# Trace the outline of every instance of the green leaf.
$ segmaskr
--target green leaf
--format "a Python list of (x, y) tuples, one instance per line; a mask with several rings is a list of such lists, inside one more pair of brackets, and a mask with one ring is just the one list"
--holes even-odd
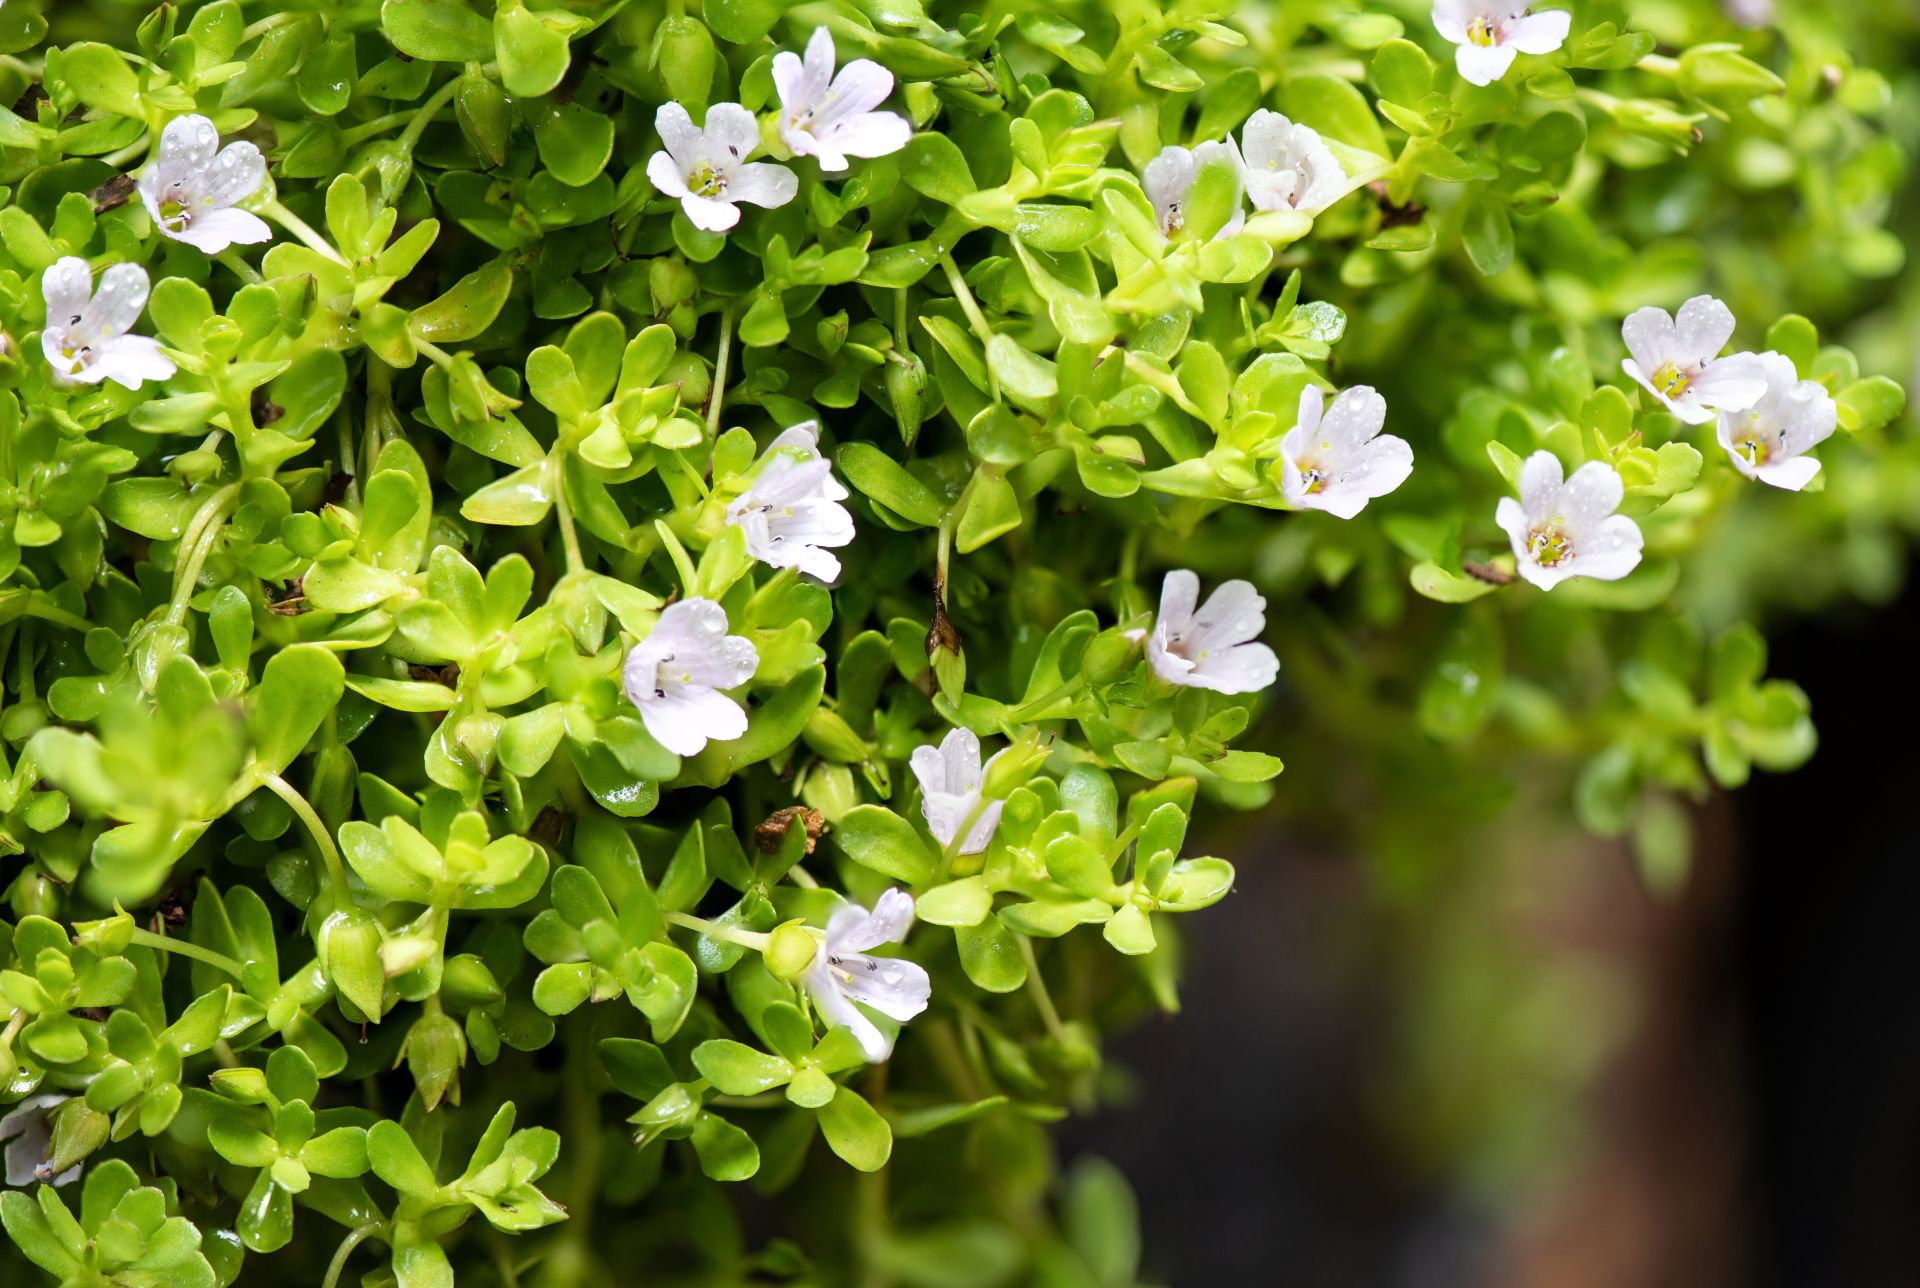
[(872, 1172), (884, 1166), (891, 1155), (892, 1133), (885, 1119), (864, 1099), (843, 1085), (834, 1097), (817, 1111), (822, 1132), (835, 1154), (858, 1170)]
[(913, 827), (893, 811), (878, 805), (860, 805), (846, 813), (835, 828), (833, 835), (839, 847), (848, 857), (864, 866), (910, 885), (924, 884), (933, 878), (938, 864), (937, 856), (930, 852)]
[(397, 50), (411, 58), (452, 63), (491, 60), (495, 49), (491, 25), (460, 0), (383, 0), (380, 15), (381, 26)]

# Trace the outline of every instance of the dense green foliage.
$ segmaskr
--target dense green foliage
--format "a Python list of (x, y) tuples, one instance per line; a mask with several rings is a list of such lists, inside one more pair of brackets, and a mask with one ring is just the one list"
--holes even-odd
[[(680, 0), (229, 0), (138, 8), (107, 0), (7, 0), (0, 17), (0, 763), (0, 1100), (34, 1181), (0, 1195), (0, 1276), (75, 1284), (744, 1282), (1132, 1284), (1138, 1240), (1124, 1184), (1096, 1162), (1057, 1178), (1046, 1125), (1112, 1091), (1105, 1036), (1178, 999), (1180, 923), (1230, 892), (1233, 868), (1190, 845), (1189, 816), (1269, 807), (1281, 825), (1337, 832), (1424, 890), (1488, 823), (1544, 807), (1635, 843), (1655, 886), (1685, 871), (1687, 798), (1803, 761), (1815, 743), (1805, 696), (1765, 670), (1765, 614), (1892, 593), (1920, 507), (1920, 452), (1900, 422), (1911, 332), (1890, 314), (1851, 338), (1905, 264), (1888, 219), (1915, 110), (1856, 56), (1912, 37), (1873, 7), (1786, 6), (1777, 27), (1737, 28), (1716, 3), (1578, 1), (1565, 43), (1469, 85), (1422, 4)], [(1776, 352), (1838, 423), (1803, 491), (1767, 486), (1621, 370), (1623, 318), (1713, 292), (1739, 319), (1733, 349)], [(1495, 511), (1539, 452), (1612, 480), (1638, 562), (1543, 590), (1530, 583), (1579, 531), (1502, 532)], [(845, 158), (795, 146), (790, 83), (774, 64), (818, 33), (891, 73), (884, 120)], [(1376, 388), (1413, 467), (1338, 518), (1291, 429), (1326, 390), (1329, 427), (1355, 385)], [(1187, 657), (1167, 572), (1259, 586), (1280, 679), (1245, 633)], [(1293, 197), (1263, 172), (1262, 109), (1318, 132)], [(1163, 150), (1233, 137), (1244, 154), (1199, 147), (1172, 215), (1148, 169)], [(731, 114), (760, 116), (758, 159), (694, 158)], [(853, 528), (783, 557), (779, 507)], [(715, 679), (661, 670), (699, 648)]]

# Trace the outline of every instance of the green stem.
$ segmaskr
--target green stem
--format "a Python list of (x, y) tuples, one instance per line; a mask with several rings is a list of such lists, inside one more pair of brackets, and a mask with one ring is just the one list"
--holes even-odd
[(400, 148), (410, 154), (427, 126), (437, 114), (454, 96), (462, 78), (455, 76), (449, 80), (414, 113), (411, 121), (397, 141)]
[(733, 943), (761, 952), (765, 952), (770, 940), (769, 934), (744, 930), (678, 911), (669, 911), (665, 915), (667, 921), (671, 924), (694, 930), (714, 938)]
[(235, 959), (191, 942), (155, 933), (136, 926), (132, 932), (132, 943), (192, 958), (221, 970), (237, 979), (242, 977), (244, 966)]
[[(193, 543), (185, 562), (176, 568), (177, 578), (167, 618), (168, 624), (177, 626), (184, 622), (187, 610), (203, 567), (224, 524), (229, 506), (237, 494), (234, 485), (228, 485), (215, 494), (190, 523), (189, 528)], [(200, 531), (194, 533), (197, 524)]]
[(257, 212), (275, 221), (312, 250), (342, 267), (352, 267), (341, 252), (297, 215), (276, 199), (259, 206)]
[(246, 284), (259, 284), (265, 281), (263, 276), (240, 256), (238, 252), (229, 247), (215, 257)]
[(94, 625), (86, 619), (62, 609), (46, 598), (42, 592), (34, 591), (30, 596), (25, 614), (84, 633), (91, 631)]
[(1040, 970), (1030, 939), (1027, 935), (1016, 932), (1013, 936), (1019, 948), (1027, 968), (1027, 985), (1037, 1009), (1049, 1034), (1057, 1040), (1063, 1036), (1063, 1024)]
[[(984, 349), (989, 349), (994, 333), (950, 253), (941, 254), (940, 262), (955, 297)], [(989, 359), (988, 370), (991, 393), (997, 403), (1000, 397), (998, 382)]]
[(385, 1221), (369, 1221), (353, 1228), (345, 1237), (334, 1254), (320, 1288), (336, 1288), (344, 1271), (347, 1261), (354, 1250), (368, 1237), (378, 1234), (386, 1228)]
[(1087, 677), (1082, 673), (1064, 682), (1049, 692), (1009, 713), (1008, 720), (1022, 722), (1030, 721), (1061, 698), (1069, 695), (1085, 687), (1088, 682)]
[(706, 431), (709, 447), (708, 475), (711, 474), (713, 453), (717, 440), (723, 405), (725, 386), (731, 354), (733, 325), (731, 305), (723, 309), (721, 317), (721, 332), (707, 410)]
[(335, 890), (344, 896), (347, 886), (342, 860), (333, 838), (313, 807), (301, 793), (277, 774), (266, 774), (261, 779), (262, 784), (279, 796), (304, 823), (319, 849)]
[(563, 471), (556, 471), (562, 474), (556, 487), (556, 513), (569, 573), (573, 574), (582, 573), (585, 569), (582, 551), (573, 521), (567, 496), (567, 490)]

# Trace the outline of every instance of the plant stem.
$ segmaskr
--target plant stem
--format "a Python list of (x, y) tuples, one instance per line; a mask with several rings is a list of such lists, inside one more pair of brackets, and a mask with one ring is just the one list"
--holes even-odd
[(568, 568), (570, 574), (584, 572), (585, 566), (581, 548), (570, 510), (563, 470), (556, 470), (561, 475), (555, 487), (556, 513)]
[(667, 921), (671, 924), (695, 930), (714, 938), (737, 944), (761, 952), (765, 951), (770, 940), (769, 934), (739, 929), (683, 912), (669, 911), (665, 915)]
[(301, 793), (277, 774), (265, 774), (260, 781), (283, 800), (302, 821), (316, 842), (336, 891), (344, 895), (347, 885), (340, 854), (331, 835), (313, 807)]
[(723, 309), (721, 316), (721, 332), (708, 404), (706, 420), (706, 431), (709, 447), (707, 474), (711, 475), (713, 454), (718, 435), (726, 381), (731, 354), (733, 324), (731, 305)]
[(277, 222), (312, 250), (342, 267), (352, 267), (341, 252), (297, 215), (277, 200), (261, 204), (257, 212)]
[(1043, 978), (1030, 939), (1027, 935), (1015, 932), (1014, 937), (1027, 967), (1027, 984), (1035, 1005), (1050, 1035), (1057, 1039), (1063, 1037), (1063, 1024)]
[(320, 1288), (336, 1288), (348, 1259), (356, 1247), (368, 1237), (379, 1233), (387, 1227), (385, 1221), (369, 1221), (353, 1228), (345, 1237), (334, 1254)]
[(225, 955), (191, 942), (155, 933), (136, 926), (133, 930), (131, 942), (155, 949), (185, 956), (212, 966), (238, 979), (242, 977), (244, 967), (241, 963)]

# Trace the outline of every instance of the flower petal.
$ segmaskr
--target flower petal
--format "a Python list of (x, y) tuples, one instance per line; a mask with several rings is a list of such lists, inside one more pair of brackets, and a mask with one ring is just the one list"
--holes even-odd
[[(903, 943), (914, 921), (915, 905), (911, 895), (891, 886), (875, 902), (870, 912), (853, 906), (861, 915), (842, 924), (837, 932), (831, 924), (826, 942), (829, 952), (865, 952), (885, 943)], [(846, 908), (835, 912), (833, 921), (839, 923)]]
[(704, 147), (714, 160), (730, 160), (742, 162), (758, 147), (760, 139), (757, 119), (738, 103), (724, 102), (715, 104), (708, 109), (703, 129)]
[(819, 134), (823, 141), (845, 156), (871, 158), (889, 155), (904, 148), (912, 137), (912, 127), (906, 119), (890, 111), (874, 111), (834, 121)]
[(1157, 624), (1166, 627), (1171, 634), (1183, 633), (1192, 620), (1199, 596), (1199, 578), (1192, 570), (1179, 569), (1168, 572), (1163, 581)]
[(268, 173), (267, 166), (258, 148), (252, 142), (237, 141), (222, 149), (200, 180), (199, 194), (221, 207), (231, 206), (257, 193), (267, 181)]
[(1514, 61), (1517, 51), (1509, 45), (1480, 46), (1469, 41), (1456, 46), (1455, 62), (1459, 75), (1469, 83), (1478, 86), (1490, 85), (1501, 79)]
[(1605, 519), (1617, 510), (1624, 496), (1624, 484), (1618, 472), (1604, 462), (1594, 461), (1581, 465), (1566, 482), (1561, 493), (1561, 504), (1576, 541), (1590, 531), (1598, 530)]
[(747, 714), (734, 700), (711, 688), (684, 685), (662, 686), (656, 694), (640, 702), (638, 708), (644, 727), (664, 747), (682, 757), (697, 755), (709, 741), (727, 741), (743, 736), (748, 726)]
[(1788, 459), (1758, 467), (1754, 474), (1759, 480), (1774, 487), (1795, 491), (1802, 490), (1820, 472), (1821, 464), (1814, 456), (1797, 455)]
[[(1678, 343), (1674, 320), (1664, 309), (1648, 306), (1634, 311), (1623, 320), (1621, 330), (1622, 338), (1632, 357), (1645, 373), (1656, 370), (1675, 355)], [(1638, 372), (1629, 372), (1645, 384), (1648, 378)]]
[(738, 224), (740, 217), (739, 207), (730, 202), (714, 200), (689, 193), (680, 198), (683, 211), (696, 228), (710, 232), (726, 232)]
[(1727, 345), (1735, 328), (1735, 320), (1731, 311), (1723, 302), (1709, 295), (1700, 295), (1691, 298), (1682, 305), (1675, 319), (1675, 330), (1682, 355), (1693, 361), (1711, 360)]
[(106, 377), (130, 389), (136, 389), (146, 380), (160, 381), (172, 376), (176, 370), (175, 364), (161, 352), (157, 341), (146, 336), (124, 335), (107, 340), (97, 365)]
[(1749, 409), (1767, 393), (1767, 371), (1756, 354), (1738, 353), (1710, 362), (1694, 379), (1686, 392), (1686, 398), (1707, 407), (1736, 411)]
[(1518, 492), (1528, 519), (1547, 518), (1561, 504), (1560, 491), (1564, 475), (1563, 468), (1557, 457), (1550, 451), (1538, 450), (1528, 456), (1522, 465), (1518, 480)]
[(797, 193), (798, 181), (794, 172), (783, 166), (770, 163), (751, 163), (741, 167), (729, 186), (728, 195), (733, 201), (750, 203), (766, 208), (777, 208), (791, 201)]
[[(684, 171), (704, 157), (704, 134), (693, 123), (686, 109), (677, 102), (666, 102), (656, 110), (655, 126), (665, 148), (679, 170)], [(648, 177), (652, 178), (652, 167), (650, 162)]]
[(1627, 575), (1641, 562), (1643, 537), (1638, 525), (1627, 516), (1613, 515), (1605, 520), (1595, 532), (1583, 534), (1572, 559), (1567, 562), (1572, 574), (1606, 581), (1617, 580)]
[(190, 114), (174, 118), (164, 129), (155, 154), (156, 163), (181, 162), (194, 171), (203, 171), (212, 163), (219, 148), (219, 134), (209, 119), (202, 115)]
[(187, 226), (178, 232), (161, 231), (170, 238), (193, 246), (209, 255), (215, 255), (235, 244), (256, 244), (272, 240), (272, 227), (258, 216), (239, 208), (208, 209), (192, 217)]
[(1501, 43), (1512, 47), (1521, 53), (1544, 55), (1559, 49), (1566, 40), (1570, 29), (1571, 13), (1559, 10), (1550, 10), (1516, 18), (1504, 24), (1501, 29)]
[(87, 260), (74, 256), (64, 256), (57, 260), (42, 273), (41, 286), (48, 326), (63, 328), (73, 324), (84, 311), (92, 292), (92, 276)]

